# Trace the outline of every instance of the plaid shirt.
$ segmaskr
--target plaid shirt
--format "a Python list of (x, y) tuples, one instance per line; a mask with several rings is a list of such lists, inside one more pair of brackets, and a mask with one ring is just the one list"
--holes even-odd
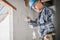
[(42, 39), (47, 33), (52, 32), (55, 30), (54, 24), (53, 20), (54, 22), (53, 18), (54, 20), (54, 14), (55, 14), (53, 10), (49, 8), (45, 7), (44, 7), (41, 12), (40, 12), (38, 17), (35, 21), (31, 20), (30, 23), (30, 24), (34, 26), (38, 26), (39, 34)]

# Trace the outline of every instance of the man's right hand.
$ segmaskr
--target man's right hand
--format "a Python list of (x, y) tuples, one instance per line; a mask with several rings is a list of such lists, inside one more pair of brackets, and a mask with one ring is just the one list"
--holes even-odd
[(31, 19), (29, 19), (31, 18), (27, 16), (25, 19), (25, 21), (29, 23)]

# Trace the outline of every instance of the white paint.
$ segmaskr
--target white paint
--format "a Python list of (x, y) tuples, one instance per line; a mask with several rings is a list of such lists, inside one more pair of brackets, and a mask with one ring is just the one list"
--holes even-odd
[(10, 37), (9, 32), (9, 14), (5, 19), (5, 20), (0, 23), (0, 40), (9, 40), (9, 35)]
[[(12, 8), (7, 8), (7, 7), (5, 7), (6, 9), (4, 9), (5, 10), (5, 12), (3, 10), (0, 13), (3, 13), (3, 12), (5, 13), (8, 12), (9, 14), (7, 16), (2, 22), (0, 22), (0, 40), (13, 40), (13, 9)], [(7, 10), (6, 10), (7, 9)]]
[(9, 29), (10, 36), (10, 40), (13, 40), (13, 9), (10, 9), (9, 12), (10, 16), (9, 17), (9, 23), (10, 31)]

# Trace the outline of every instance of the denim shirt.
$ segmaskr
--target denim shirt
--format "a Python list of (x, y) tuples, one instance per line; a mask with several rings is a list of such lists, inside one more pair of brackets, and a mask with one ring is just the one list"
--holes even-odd
[(55, 31), (54, 22), (53, 23), (54, 19), (54, 16), (55, 12), (51, 9), (46, 7), (45, 6), (41, 12), (40, 12), (38, 17), (35, 21), (31, 20), (30, 23), (32, 25), (35, 27), (36, 26), (38, 26), (39, 34), (39, 35), (42, 39), (47, 33)]

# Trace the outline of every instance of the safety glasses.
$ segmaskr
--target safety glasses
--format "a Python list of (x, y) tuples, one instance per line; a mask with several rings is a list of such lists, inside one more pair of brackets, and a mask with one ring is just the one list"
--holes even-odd
[(32, 7), (32, 9), (38, 9), (37, 5), (35, 4), (33, 4)]

